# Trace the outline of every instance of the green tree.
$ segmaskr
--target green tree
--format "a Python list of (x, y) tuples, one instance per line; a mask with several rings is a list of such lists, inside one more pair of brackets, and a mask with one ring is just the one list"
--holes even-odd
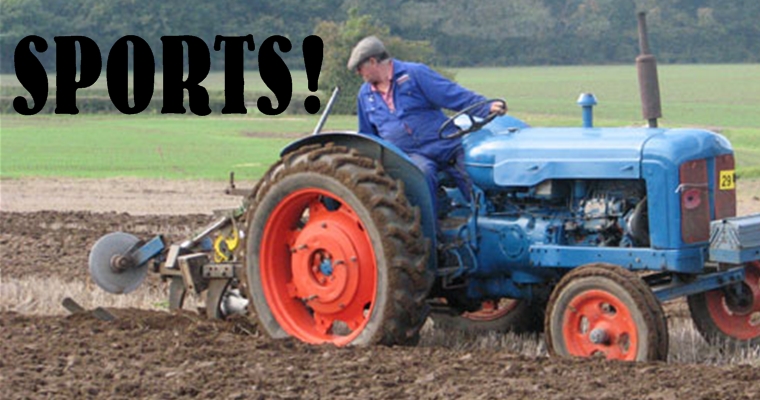
[(341, 94), (335, 104), (333, 112), (340, 114), (356, 114), (356, 94), (362, 83), (361, 78), (353, 71), (349, 71), (346, 66), (353, 46), (364, 37), (374, 35), (381, 39), (392, 56), (403, 60), (421, 62), (429, 62), (433, 54), (431, 46), (425, 41), (409, 41), (390, 34), (390, 30), (387, 26), (374, 21), (367, 15), (360, 15), (352, 8), (347, 20), (342, 23), (323, 21), (318, 24), (314, 33), (322, 38), (324, 44), (323, 63), (319, 81), (319, 89), (326, 93), (330, 93), (336, 86), (341, 88)]
[(81, 19), (76, 10), (64, 2), (56, 1), (45, 2), (40, 0), (3, 0), (0, 4), (0, 71), (7, 72), (14, 70), (14, 59), (13, 55), (20, 40), (29, 35), (36, 35), (45, 39), (49, 47), (45, 53), (35, 54), (50, 73), (54, 71), (55, 56), (53, 36), (68, 35), (82, 35), (86, 33), (77, 27), (81, 25)]

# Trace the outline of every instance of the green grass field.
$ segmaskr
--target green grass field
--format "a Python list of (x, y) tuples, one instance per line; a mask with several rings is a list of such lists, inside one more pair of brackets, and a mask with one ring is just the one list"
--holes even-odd
[[(300, 135), (313, 129), (315, 118), (245, 118), (138, 116), (62, 116), (54, 115), (27, 117), (3, 115), (0, 120), (3, 129), (0, 135), (2, 177), (34, 176), (61, 176), (98, 178), (121, 176), (180, 179), (226, 179), (230, 171), (235, 171), (238, 177), (246, 179), (257, 179), (278, 156), (280, 149)], [(349, 117), (336, 117), (334, 121), (348, 122)]]
[[(40, 116), (0, 115), (0, 177), (40, 176), (103, 177), (128, 176), (179, 179), (197, 178), (226, 179), (232, 169), (242, 179), (256, 179), (277, 158), (280, 148), (297, 137), (310, 134), (319, 116), (290, 116), (268, 117), (253, 113), (247, 116), (225, 116), (218, 114), (206, 117), (150, 115), (124, 116), (120, 115)], [(576, 126), (581, 124), (580, 108), (574, 103), (581, 92), (593, 92), (600, 102), (595, 111), (596, 126), (627, 126), (644, 124), (640, 114), (635, 66), (627, 66), (483, 68), (454, 70), (460, 83), (487, 96), (507, 98), (511, 114), (535, 126)], [(736, 151), (739, 175), (747, 177), (760, 175), (760, 64), (744, 65), (664, 65), (659, 69), (664, 117), (660, 124), (667, 127), (704, 127), (721, 132), (731, 140)], [(325, 129), (356, 129), (355, 116), (332, 116)], [(256, 72), (247, 72), (247, 90), (266, 90)], [(305, 73), (293, 72), (294, 92), (307, 92)], [(223, 89), (223, 73), (212, 73), (204, 83), (210, 88)], [(19, 86), (14, 75), (1, 75), (0, 86)], [(106, 82), (102, 79), (95, 86), (104, 87)]]

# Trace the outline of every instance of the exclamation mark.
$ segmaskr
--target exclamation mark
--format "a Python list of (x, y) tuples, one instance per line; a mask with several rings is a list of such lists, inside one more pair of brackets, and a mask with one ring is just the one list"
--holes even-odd
[[(314, 92), (318, 91), (318, 79), (321, 71), (321, 67), (323, 59), (323, 43), (320, 36), (312, 35), (305, 38), (302, 47), (309, 91)], [(319, 110), (321, 105), (318, 97), (314, 95), (309, 95), (304, 102), (304, 106), (307, 112), (311, 114), (316, 114)]]

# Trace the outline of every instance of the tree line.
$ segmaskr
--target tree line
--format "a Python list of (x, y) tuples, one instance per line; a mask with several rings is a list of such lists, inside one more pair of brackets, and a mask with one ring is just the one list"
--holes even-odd
[[(162, 64), (161, 36), (190, 35), (203, 39), (212, 50), (215, 35), (242, 36), (252, 33), (258, 47), (268, 36), (281, 35), (293, 41), (293, 50), (281, 56), (291, 68), (302, 68), (303, 58), (300, 49), (302, 40), (327, 22), (343, 26), (353, 15), (369, 18), (373, 25), (386, 28), (389, 35), (425, 45), (416, 47), (430, 52), (423, 57), (436, 64), (450, 67), (483, 66), (597, 64), (630, 63), (638, 52), (636, 12), (647, 11), (651, 47), (661, 63), (727, 63), (760, 62), (760, 0), (480, 0), (474, 3), (455, 0), (390, 0), (382, 2), (369, 2), (357, 0), (219, 0), (214, 2), (195, 0), (167, 0), (156, 2), (145, 0), (3, 0), (0, 6), (0, 73), (14, 72), (13, 56), (16, 46), (23, 37), (35, 34), (46, 39), (51, 47), (38, 57), (49, 72), (55, 71), (55, 36), (80, 35), (90, 37), (98, 43), (105, 61), (109, 50), (115, 41), (126, 34), (140, 36), (151, 44), (159, 70)], [(224, 69), (224, 56), (212, 51), (212, 69)], [(246, 68), (257, 68), (256, 56), (246, 56)]]

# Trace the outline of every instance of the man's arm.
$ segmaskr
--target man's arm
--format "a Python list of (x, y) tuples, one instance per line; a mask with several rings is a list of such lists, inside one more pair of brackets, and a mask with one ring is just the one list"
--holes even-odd
[[(418, 84), (426, 98), (437, 107), (450, 109), (459, 111), (477, 102), (487, 100), (483, 96), (475, 93), (442, 76), (424, 64), (420, 64), (415, 70), (415, 74)], [(486, 104), (473, 110), (472, 115), (480, 117), (484, 117), (488, 115), (491, 108), (491, 104)]]

